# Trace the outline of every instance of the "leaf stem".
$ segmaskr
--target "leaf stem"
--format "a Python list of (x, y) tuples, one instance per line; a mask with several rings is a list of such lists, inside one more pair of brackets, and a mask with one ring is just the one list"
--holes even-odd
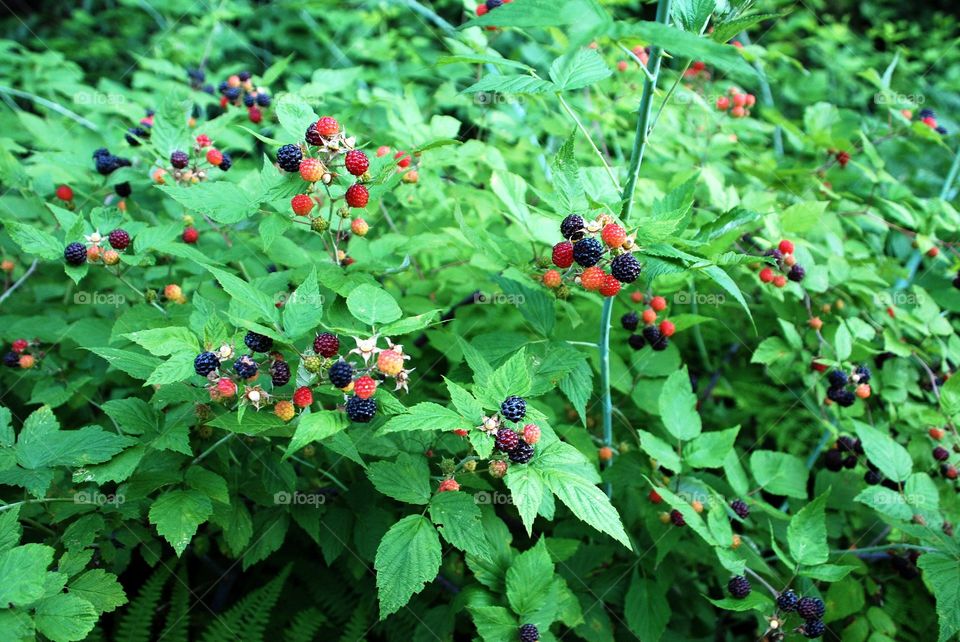
[(219, 440), (198, 456), (193, 460), (192, 464), (196, 464), (204, 459), (220, 446), (236, 436), (236, 433), (229, 433), (224, 437)]
[[(608, 297), (604, 299), (601, 315), (600, 330), (600, 337), (598, 343), (600, 362), (601, 387), (603, 402), (603, 415), (602, 419), (603, 435), (603, 445), (610, 448), (613, 440), (612, 429), (612, 403), (610, 385), (609, 340), (613, 301), (614, 297)], [(612, 488), (609, 482), (604, 485), (607, 496), (612, 496)]]
[[(653, 97), (659, 76), (663, 51), (661, 47), (654, 45), (651, 50), (648, 61), (648, 69), (651, 73), (649, 77), (645, 78), (643, 91), (638, 108), (638, 115), (636, 131), (629, 166), (627, 183), (622, 195), (621, 221), (627, 222), (631, 212), (633, 199), (648, 136), (648, 126), (652, 109)], [(669, 22), (671, 0), (658, 0), (656, 22), (665, 24)]]
[(561, 93), (556, 93), (561, 106), (571, 118), (586, 138), (594, 152), (600, 160), (605, 170), (619, 193), (622, 189), (618, 180), (603, 154), (593, 140), (590, 134), (564, 98)]

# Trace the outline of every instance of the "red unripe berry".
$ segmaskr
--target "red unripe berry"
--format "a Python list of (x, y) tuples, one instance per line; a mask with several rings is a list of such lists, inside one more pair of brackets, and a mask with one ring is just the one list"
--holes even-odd
[(539, 426), (532, 424), (526, 424), (523, 429), (523, 438), (526, 443), (530, 445), (534, 445), (539, 442), (541, 435), (541, 430)]
[(821, 329), (823, 324), (822, 320), (818, 317), (813, 317), (809, 319), (808, 323), (811, 328), (817, 331)]
[(357, 208), (364, 208), (367, 204), (369, 200), (369, 193), (367, 189), (364, 185), (357, 183), (350, 186), (345, 193), (345, 201), (350, 207)]
[(648, 498), (651, 502), (655, 504), (659, 504), (663, 501), (661, 496), (655, 490), (651, 489), (648, 494)]
[(773, 270), (769, 267), (764, 267), (759, 273), (759, 279), (764, 283), (768, 283), (772, 282), (775, 276)]
[(214, 148), (207, 151), (206, 156), (207, 162), (214, 166), (218, 166), (222, 163), (223, 157), (222, 153)]
[(13, 352), (19, 354), (25, 351), (28, 346), (28, 342), (24, 339), (18, 339), (14, 341), (13, 340), (11, 348)]
[(609, 447), (605, 446), (598, 449), (598, 456), (601, 462), (605, 462), (610, 461), (613, 457), (613, 450)]
[(263, 116), (262, 111), (258, 106), (253, 106), (248, 109), (248, 118), (253, 124), (258, 124), (262, 122)]
[(828, 369), (828, 365), (823, 363), (817, 362), (815, 359), (811, 364), (812, 369), (820, 373), (824, 372)]
[(676, 329), (674, 323), (668, 320), (664, 320), (660, 323), (659, 327), (661, 334), (667, 337), (671, 336), (675, 333)]
[(644, 324), (648, 325), (652, 325), (656, 320), (657, 314), (653, 309), (648, 308), (643, 311), (642, 316), (642, 320)]
[(292, 399), (293, 403), (298, 407), (303, 408), (310, 406), (313, 401), (313, 397), (311, 389), (308, 387), (304, 386), (297, 389), (294, 393)]
[(623, 227), (614, 223), (610, 223), (604, 227), (601, 233), (602, 240), (611, 248), (618, 248), (626, 241), (626, 232)]
[(411, 163), (411, 158), (406, 152), (401, 150), (397, 152), (394, 156), (395, 159), (399, 159), (396, 165), (401, 168), (407, 168)]
[(931, 258), (934, 258), (938, 256), (939, 252), (939, 248), (935, 246), (930, 248), (927, 252), (927, 256)]
[(732, 104), (736, 107), (744, 107), (746, 103), (746, 94), (737, 93), (732, 96)]
[(934, 117), (927, 116), (922, 119), (922, 122), (930, 128), (935, 129), (938, 125), (937, 121)]
[(55, 194), (57, 198), (63, 201), (68, 202), (73, 200), (74, 194), (72, 188), (66, 185), (61, 185), (56, 188)]
[(613, 297), (621, 290), (621, 282), (611, 275), (604, 275), (604, 279), (599, 290), (601, 295), (605, 297)]
[(563, 268), (567, 268), (571, 266), (573, 262), (573, 245), (568, 241), (564, 241), (554, 245), (552, 252), (552, 262), (558, 267)]
[(795, 248), (793, 243), (788, 240), (781, 240), (777, 248), (784, 254), (792, 254)]
[(667, 305), (667, 302), (665, 298), (661, 296), (655, 296), (651, 299), (650, 304), (651, 308), (656, 312), (660, 312), (666, 309)]
[(750, 107), (754, 106), (756, 101), (756, 97), (752, 94), (746, 94), (745, 103), (745, 107)]
[(560, 274), (557, 270), (551, 269), (545, 272), (542, 278), (542, 280), (545, 286), (552, 289), (560, 286), (562, 282), (562, 278)]
[(336, 135), (340, 130), (340, 125), (336, 119), (328, 116), (323, 116), (317, 122), (316, 127), (317, 131), (321, 136), (330, 137)]
[(728, 97), (724, 96), (719, 96), (716, 101), (716, 109), (722, 111), (726, 111), (730, 106), (730, 102)]
[(198, 134), (195, 139), (196, 143), (200, 148), (204, 148), (209, 146), (212, 144), (212, 140), (205, 134)]
[(354, 383), (354, 394), (361, 399), (368, 399), (374, 395), (377, 387), (377, 382), (372, 377), (365, 375), (358, 378)]
[(785, 287), (787, 281), (785, 276), (781, 275), (778, 275), (773, 278), (773, 285), (778, 288), (782, 288)]
[(858, 385), (855, 390), (855, 393), (858, 398), (864, 399), (868, 398), (871, 394), (871, 388), (868, 384), (864, 383)]
[(619, 60), (617, 63), (617, 67), (618, 71), (622, 72), (626, 72), (628, 70), (629, 66), (626, 60)]
[(307, 157), (302, 159), (299, 168), (299, 172), (303, 180), (312, 183), (319, 182), (322, 178), (324, 173), (324, 169), (323, 165), (319, 159)]
[(902, 109), (900, 113), (904, 118), (908, 120), (912, 120), (913, 113), (912, 110), (906, 109)]
[(365, 153), (359, 150), (350, 150), (345, 156), (345, 167), (349, 173), (355, 176), (360, 176), (366, 172), (369, 167), (369, 161)]
[(706, 68), (706, 64), (702, 61), (696, 61), (692, 63), (691, 68), (696, 72), (702, 71)]
[(889, 317), (894, 318), (895, 318), (895, 311), (893, 307), (888, 307), (887, 306), (886, 311)]
[(196, 243), (198, 239), (199, 235), (198, 230), (192, 227), (188, 227), (183, 231), (182, 235), (182, 239), (185, 243), (192, 244)]
[(439, 484), (438, 493), (456, 491), (458, 491), (460, 488), (459, 484), (453, 479), (445, 479)]
[(378, 157), (382, 157), (389, 153), (391, 151), (389, 146), (379, 146), (376, 152), (376, 156)]
[(580, 277), (582, 286), (587, 290), (592, 291), (598, 290), (603, 286), (607, 275), (600, 267), (592, 266), (584, 270)]
[(746, 110), (741, 106), (734, 106), (730, 111), (730, 115), (734, 118), (742, 118), (746, 116)]
[(488, 9), (485, 3), (484, 3), (477, 5), (476, 10), (477, 16), (481, 16), (485, 15), (488, 11)]
[(644, 296), (642, 292), (636, 291), (631, 294), (631, 300), (635, 303), (642, 303), (644, 300)]
[[(958, 475), (958, 471), (956, 467), (948, 464), (944, 468), (943, 473), (945, 477), (951, 480), (957, 479)], [(21, 363), (21, 367), (23, 367), (22, 362)]]
[(294, 213), (300, 216), (307, 216), (314, 206), (314, 201), (308, 194), (297, 194), (291, 200), (291, 206)]
[(928, 434), (934, 439), (939, 441), (945, 436), (945, 432), (942, 428), (934, 427), (929, 429)]
[(732, 40), (731, 45), (737, 48), (741, 48), (741, 49), (745, 46), (739, 41), (733, 41)]

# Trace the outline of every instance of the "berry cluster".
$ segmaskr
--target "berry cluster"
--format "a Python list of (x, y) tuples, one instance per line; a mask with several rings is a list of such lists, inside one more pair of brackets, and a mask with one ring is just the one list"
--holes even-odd
[(39, 343), (37, 340), (31, 341), (21, 338), (13, 341), (9, 351), (3, 355), (3, 364), (10, 368), (30, 369), (34, 368), (45, 353), (38, 349)]
[(778, 288), (783, 288), (788, 280), (799, 283), (804, 279), (806, 272), (802, 265), (796, 262), (794, 254), (794, 243), (788, 240), (781, 240), (777, 248), (769, 250), (763, 255), (774, 259), (780, 274), (776, 274), (773, 268), (768, 265), (762, 268), (759, 273), (760, 282), (767, 284), (771, 283)]
[[(232, 345), (225, 344), (215, 351), (206, 351), (199, 354), (194, 361), (195, 372), (209, 381), (207, 388), (211, 401), (227, 403), (239, 394), (241, 384), (243, 389), (238, 401), (239, 406), (251, 405), (257, 410), (271, 403), (271, 395), (256, 382), (264, 371), (269, 374), (273, 388), (277, 388), (287, 384), (291, 378), (291, 369), (279, 352), (271, 352), (274, 343), (271, 338), (251, 331), (245, 334), (243, 341), (248, 353), (237, 355)], [(278, 401), (275, 407), (275, 414), (282, 417), (289, 411), (289, 402)], [(258, 352), (267, 356), (258, 361)], [(232, 364), (225, 364), (232, 359)]]
[(732, 118), (742, 118), (750, 116), (751, 112), (750, 109), (755, 105), (756, 99), (753, 94), (740, 92), (736, 87), (731, 87), (728, 91), (729, 96), (721, 96), (716, 99), (715, 106), (718, 111), (727, 112)]
[(834, 157), (838, 165), (843, 169), (847, 166), (851, 158), (851, 154), (844, 150), (837, 150), (832, 148), (827, 150), (828, 155)]
[(948, 133), (945, 127), (939, 126), (934, 110), (927, 108), (920, 110), (919, 115), (921, 122), (942, 135), (946, 135)]
[[(621, 326), (632, 334), (628, 338), (628, 343), (632, 349), (639, 350), (649, 344), (654, 351), (664, 351), (669, 345), (669, 338), (674, 334), (676, 329), (674, 323), (665, 318), (657, 324), (658, 314), (667, 308), (667, 300), (661, 296), (653, 296), (649, 302), (649, 306), (639, 315), (634, 311), (628, 312), (621, 317)], [(641, 321), (645, 324), (640, 334), (635, 333)]]
[(130, 246), (132, 239), (126, 231), (118, 228), (112, 231), (105, 238), (97, 231), (85, 236), (85, 243), (73, 242), (67, 245), (64, 250), (64, 258), (67, 264), (76, 267), (88, 262), (95, 263), (102, 261), (104, 265), (109, 266), (117, 265), (120, 261), (121, 254)]
[[(383, 145), (377, 148), (376, 155), (378, 158), (383, 157), (389, 154), (393, 153), (393, 157), (397, 162), (397, 171), (403, 173), (402, 182), (409, 184), (415, 184), (419, 181), (418, 164), (411, 168), (414, 159), (405, 150), (401, 150), (394, 152), (389, 146)], [(419, 154), (415, 156), (419, 165)]]
[[(571, 214), (564, 218), (560, 226), (561, 233), (566, 240), (556, 244), (552, 251), (552, 263), (567, 272), (561, 273), (554, 269), (547, 270), (542, 277), (543, 284), (557, 291), (558, 297), (565, 298), (569, 291), (562, 281), (573, 274), (573, 263), (584, 269), (572, 279), (588, 291), (598, 291), (603, 297), (611, 297), (618, 294), (623, 284), (633, 283), (639, 277), (642, 266), (632, 253), (636, 248), (634, 235), (628, 235), (625, 229), (603, 213), (596, 220), (587, 222), (579, 215)], [(609, 265), (609, 273), (604, 270), (605, 265)]]
[(478, 16), (482, 16), (489, 12), (498, 8), (504, 4), (513, 1), (511, 0), (486, 0), (486, 2), (476, 6), (476, 13)]
[(258, 125), (263, 119), (263, 110), (271, 105), (271, 98), (268, 92), (262, 87), (254, 87), (250, 72), (244, 71), (231, 75), (219, 84), (218, 89), (221, 95), (220, 104), (223, 109), (231, 105), (237, 107), (244, 106), (248, 111), (248, 117), (250, 121)]
[(795, 611), (805, 622), (795, 630), (807, 638), (812, 639), (821, 637), (825, 631), (825, 625), (822, 619), (826, 610), (824, 602), (819, 598), (810, 596), (800, 597), (791, 589), (786, 589), (779, 594), (776, 600), (777, 608), (783, 616)]
[(147, 110), (145, 116), (140, 120), (138, 125), (128, 129), (125, 135), (125, 139), (128, 144), (133, 147), (137, 147), (150, 138), (151, 131), (154, 121), (154, 110)]
[(865, 365), (858, 365), (850, 374), (840, 370), (834, 370), (828, 373), (829, 386), (827, 392), (827, 403), (836, 403), (842, 407), (851, 407), (857, 398), (868, 399), (872, 392), (869, 383), (871, 376), (871, 370)]
[[(944, 447), (938, 444), (932, 449), (932, 456), (935, 461), (940, 464), (940, 471), (943, 476), (950, 480), (956, 480), (958, 477), (958, 470), (956, 464), (949, 461), (951, 458), (951, 451)], [(944, 429), (935, 427), (929, 429), (928, 433), (932, 439), (936, 442), (942, 441), (946, 433)]]
[(169, 157), (169, 168), (156, 167), (151, 176), (156, 184), (164, 184), (166, 180), (165, 176), (169, 173), (178, 184), (188, 185), (198, 183), (208, 179), (210, 170), (217, 168), (225, 172), (232, 168), (233, 160), (229, 154), (214, 147), (211, 139), (206, 134), (200, 134), (196, 137), (190, 153), (180, 150), (173, 151)]
[[(496, 478), (502, 478), (506, 473), (509, 464), (506, 460), (515, 464), (527, 464), (535, 454), (535, 446), (541, 438), (541, 428), (532, 422), (515, 428), (510, 426), (506, 422), (519, 423), (524, 419), (527, 413), (526, 400), (516, 395), (507, 397), (501, 404), (499, 414), (483, 417), (481, 425), (476, 428), (494, 438), (494, 449), (507, 457), (493, 459), (489, 465), (489, 473)], [(466, 436), (467, 431), (460, 431), (461, 436)]]
[[(116, 156), (110, 153), (107, 148), (99, 148), (92, 153), (96, 171), (103, 176), (108, 176), (118, 169), (131, 166), (131, 160)], [(114, 189), (116, 194), (122, 198), (128, 197), (132, 192), (129, 182), (115, 184)]]

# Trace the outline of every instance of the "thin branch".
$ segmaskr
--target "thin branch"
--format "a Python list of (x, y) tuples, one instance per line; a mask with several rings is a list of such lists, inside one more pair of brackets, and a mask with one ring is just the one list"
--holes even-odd
[(26, 99), (41, 105), (73, 120), (79, 124), (95, 132), (99, 132), (99, 127), (87, 119), (55, 102), (28, 92), (21, 91), (3, 86), (0, 86), (0, 93), (11, 95)]
[(24, 274), (5, 291), (0, 296), (0, 305), (33, 274), (38, 264), (38, 260), (35, 259)]

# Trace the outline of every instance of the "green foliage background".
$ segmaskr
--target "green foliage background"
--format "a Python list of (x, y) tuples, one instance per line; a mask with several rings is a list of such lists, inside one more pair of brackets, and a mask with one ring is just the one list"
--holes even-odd
[[(954, 640), (960, 630), (960, 544), (944, 524), (958, 521), (957, 486), (931, 457), (930, 426), (941, 426), (956, 464), (960, 349), (956, 195), (960, 52), (952, 7), (910, 3), (674, 0), (670, 29), (654, 23), (655, 6), (622, 2), (518, 0), (475, 22), (474, 6), (450, 2), (125, 1), (7, 6), (0, 43), (0, 253), (15, 264), (0, 295), (1, 340), (35, 339), (45, 354), (35, 369), (0, 371), (0, 638), (15, 640), (457, 639), (514, 640), (518, 624), (535, 622), (543, 640), (733, 640), (761, 638), (774, 611), (772, 595), (759, 580), (746, 601), (727, 598), (726, 580), (747, 568), (771, 587), (824, 598), (829, 640)], [(369, 425), (347, 423), (328, 389), (310, 412), (285, 425), (268, 410), (196, 409), (210, 400), (191, 364), (198, 350), (240, 340), (251, 329), (270, 334), (295, 368), (317, 329), (366, 338), (375, 329), (403, 344), (414, 368), (409, 395), (380, 388), (380, 416)], [(615, 300), (608, 349), (604, 349), (601, 298), (577, 289), (564, 301), (537, 282), (565, 214), (621, 213), (645, 76), (625, 50), (640, 43), (666, 49), (628, 227), (636, 232), (645, 273), (632, 290), (665, 296), (678, 331), (664, 352), (632, 351), (616, 319), (637, 306), (626, 291)], [(364, 213), (372, 232), (349, 241), (350, 268), (334, 265), (320, 236), (289, 221), (289, 199), (303, 183), (274, 169), (276, 146), (300, 138), (305, 121), (333, 114), (363, 146), (419, 151), (416, 185), (385, 170)], [(492, 441), (474, 428), (510, 394), (523, 395), (544, 434), (531, 465), (513, 467), (503, 482), (464, 464), (489, 457)], [(231, 171), (192, 188), (153, 185), (149, 169), (201, 132), (234, 157)], [(275, 98), (259, 126), (188, 85), (186, 70), (202, 64), (211, 83), (248, 68)], [(120, 226), (135, 238), (121, 281), (99, 265), (63, 269), (63, 245)], [(815, 358), (833, 368), (870, 365), (872, 396), (848, 409), (825, 405), (825, 376), (810, 367)], [(793, 239), (807, 278), (777, 290), (756, 280), (761, 254), (784, 238)], [(822, 458), (840, 434), (858, 437), (888, 486), (864, 484), (865, 466), (829, 473)], [(733, 85), (758, 96), (750, 118), (734, 120), (712, 106)], [(94, 172), (91, 153), (102, 146), (135, 162), (105, 179)], [(151, 109), (157, 112), (150, 144), (132, 149), (122, 138)], [(173, 282), (183, 289), (186, 305), (146, 297)], [(202, 232), (196, 249), (178, 241), (186, 213)], [(934, 109), (945, 136), (918, 122), (921, 108)], [(611, 390), (612, 441), (603, 436), (605, 387)], [(53, 196), (64, 182), (78, 195), (72, 211)], [(735, 498), (749, 499), (751, 516), (741, 521), (727, 506)], [(462, 490), (436, 494), (451, 464)], [(123, 212), (112, 187), (123, 181), (134, 188)], [(683, 76), (693, 60), (706, 62), (709, 78)], [(660, 521), (670, 508), (685, 515), (685, 529)], [(295, 493), (314, 499), (298, 506), (275, 500)], [(850, 166), (840, 168), (830, 150), (851, 152)], [(601, 445), (616, 449), (609, 466), (597, 458)], [(653, 484), (665, 503), (647, 499)]]

